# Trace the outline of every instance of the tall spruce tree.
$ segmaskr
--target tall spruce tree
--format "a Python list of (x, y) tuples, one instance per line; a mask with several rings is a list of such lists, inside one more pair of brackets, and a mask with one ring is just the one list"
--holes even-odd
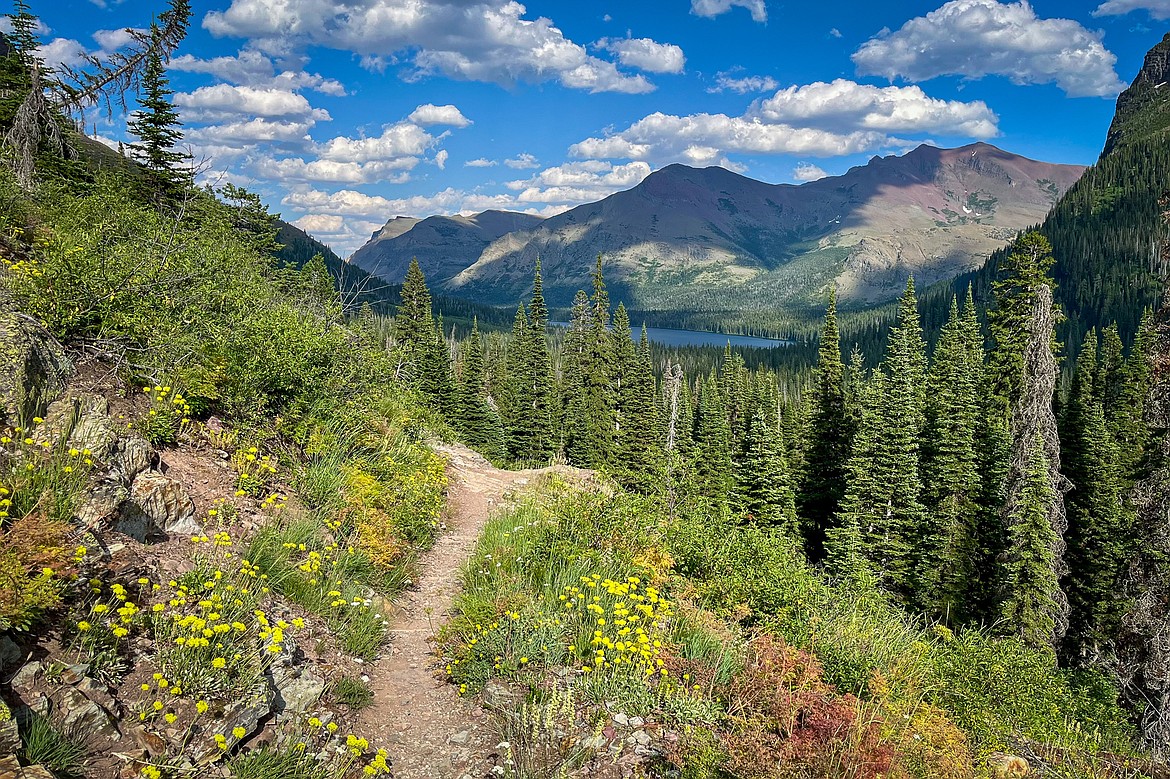
[(484, 366), (483, 347), (477, 320), (473, 318), (473, 327), (468, 341), (459, 379), (456, 409), (456, 427), (465, 443), (487, 457), (496, 460), (502, 460), (506, 454), (502, 425), (499, 418), (488, 397), (484, 379)]
[(548, 310), (544, 300), (540, 261), (538, 256), (535, 266), (533, 284), (533, 293), (529, 309), (530, 357), (532, 381), (532, 432), (531, 451), (534, 461), (545, 462), (556, 453), (558, 444), (555, 420), (556, 400), (553, 388), (553, 369), (547, 340)]
[(890, 332), (885, 366), (888, 374), (881, 450), (877, 466), (885, 487), (884, 515), (880, 527), (871, 537), (882, 553), (880, 560), (885, 579), (890, 587), (911, 602), (917, 601), (913, 549), (925, 533), (934, 532), (921, 502), (922, 491), (919, 444), (923, 426), (923, 406), (925, 395), (925, 348), (911, 278), (901, 301), (897, 322)]
[[(997, 400), (1010, 408), (1011, 452), (1002, 511), (1008, 544), (1001, 556), (1007, 588), (1003, 598), (1005, 627), (1039, 648), (1042, 643), (1051, 651), (1057, 650), (1068, 628), (1068, 601), (1059, 584), (1066, 572), (1064, 535), (1067, 525), (1063, 494), (1068, 484), (1061, 472), (1059, 437), (1052, 405), (1057, 372), (1054, 329), (1059, 314), (1054, 305), (1051, 278), (1046, 274), (1053, 261), (1046, 238), (1033, 232), (1019, 238), (1000, 279), (993, 285), (997, 303), (991, 319), (995, 341), (991, 363), (999, 370)], [(1038, 528), (1017, 528), (1018, 523), (1035, 521), (1035, 502), (1042, 497), (1049, 529), (1042, 534)], [(1047, 487), (1042, 492), (1034, 485), (1037, 462), (1046, 467)], [(1050, 547), (1042, 553), (1035, 545), (1020, 543), (1021, 534), (1028, 539), (1047, 539)], [(1004, 327), (1011, 322), (1019, 322), (1021, 332), (1008, 332)], [(1045, 566), (1052, 570), (1041, 578), (1035, 572)], [(1023, 591), (1030, 587), (1045, 587), (1045, 591)], [(1051, 631), (1044, 642), (1038, 640), (1042, 632)], [(1047, 610), (1042, 619), (1036, 617), (1040, 608)], [(1039, 441), (1040, 453), (1033, 452)]]
[(743, 454), (735, 468), (735, 506), (741, 516), (750, 521), (780, 529), (793, 540), (798, 539), (795, 505), (795, 495), (784, 457), (784, 447), (779, 428), (769, 420), (762, 409), (758, 409), (753, 416), (747, 430)]
[(616, 427), (615, 418), (616, 397), (613, 372), (615, 368), (614, 364), (612, 342), (608, 328), (610, 320), (609, 300), (603, 276), (602, 259), (599, 255), (592, 277), (593, 293), (588, 303), (589, 315), (584, 337), (580, 366), (580, 421), (582, 435), (572, 453), (577, 463), (586, 467), (603, 468), (612, 465), (615, 454), (614, 440)]
[(722, 390), (716, 373), (712, 372), (698, 387), (698, 401), (694, 421), (695, 469), (712, 499), (723, 504), (728, 497), (732, 483), (732, 468), (730, 428)]
[[(1117, 447), (1108, 429), (1101, 398), (1112, 393), (1098, 390), (1098, 383), (1108, 383), (1121, 375), (1121, 354), (1106, 338), (1105, 370), (1097, 360), (1096, 331), (1091, 329), (1085, 336), (1061, 426), (1061, 457), (1065, 474), (1072, 486), (1066, 499), (1068, 523), (1066, 558), (1069, 570), (1062, 583), (1069, 600), (1069, 629), (1064, 648), (1065, 656), (1076, 658), (1094, 654), (1115, 635), (1126, 604), (1121, 596), (1121, 575), (1133, 550), (1132, 519), (1124, 505)], [(1114, 391), (1120, 396), (1120, 385)]]
[(1049, 517), (1052, 503), (1060, 497), (1053, 491), (1049, 473), (1051, 465), (1046, 455), (1048, 445), (1038, 430), (1024, 449), (1026, 453), (1025, 467), (1020, 470), (1015, 495), (1008, 508), (1008, 549), (1004, 563), (1006, 595), (1001, 608), (1002, 624), (1032, 649), (1045, 652), (1053, 651), (1054, 637), (1063, 636), (1063, 614), (1067, 608), (1060, 590), (1054, 552), (1060, 543)]
[(872, 561), (879, 564), (886, 551), (871, 546), (869, 541), (884, 521), (883, 501), (885, 486), (877, 469), (881, 453), (883, 429), (885, 424), (886, 376), (880, 371), (874, 371), (867, 380), (858, 365), (855, 380), (860, 385), (855, 389), (857, 425), (851, 441), (851, 454), (846, 466), (846, 489), (836, 521), (827, 531), (825, 543), (825, 566), (832, 574), (847, 580), (868, 578)]
[[(150, 177), (150, 187), (156, 195), (173, 196), (183, 187), (191, 183), (191, 173), (188, 154), (177, 149), (182, 138), (181, 123), (171, 98), (174, 93), (169, 87), (162, 47), (156, 44), (150, 47), (141, 79), (140, 109), (133, 114), (127, 126), (129, 132), (139, 138), (139, 142), (130, 144), (130, 155), (143, 166)], [(155, 24), (152, 28), (152, 38), (157, 39), (162, 33)]]
[(811, 405), (803, 482), (799, 494), (799, 510), (805, 525), (802, 529), (806, 544), (806, 553), (812, 561), (824, 559), (826, 534), (832, 526), (844, 493), (846, 478), (845, 466), (850, 454), (852, 431), (846, 404), (840, 337), (837, 321), (835, 291), (831, 291), (820, 340)]
[(618, 333), (628, 319), (624, 306), (619, 306), (614, 327), (616, 363), (622, 378), (618, 390), (618, 406), (622, 422), (618, 438), (617, 471), (620, 479), (630, 487), (648, 493), (655, 485), (661, 470), (661, 450), (656, 392), (649, 343), (645, 326), (643, 326), (639, 346), (628, 353), (626, 345)]
[(432, 407), (440, 411), (453, 413), (457, 403), (451, 366), (450, 349), (443, 334), (441, 322), (436, 324), (432, 311), (432, 298), (417, 260), (412, 260), (405, 277), (391, 331), (401, 357), (398, 373), (399, 377), (422, 393)]
[(520, 304), (515, 315), (510, 339), (507, 346), (506, 363), (507, 382), (506, 391), (500, 401), (509, 458), (516, 462), (530, 462), (536, 459), (533, 455), (533, 449), (538, 435), (536, 428), (538, 421), (534, 413), (534, 390), (535, 380), (532, 349), (533, 345), (533, 335), (524, 305)]
[(923, 467), (925, 522), (915, 545), (915, 584), (920, 608), (928, 609), (952, 624), (965, 622), (972, 616), (969, 609), (971, 583), (976, 578), (979, 477), (976, 433), (979, 422), (979, 395), (983, 350), (974, 351), (970, 345), (979, 339), (978, 320), (960, 313), (957, 298), (952, 297), (950, 315), (941, 330), (927, 382), (926, 433), (924, 438)]
[(563, 410), (563, 450), (571, 463), (587, 466), (594, 461), (595, 454), (590, 445), (586, 403), (586, 388), (584, 376), (588, 366), (587, 353), (587, 343), (591, 329), (590, 322), (591, 312), (588, 298), (584, 292), (579, 290), (574, 298), (570, 315), (570, 322), (563, 341), (562, 356), (561, 406)]

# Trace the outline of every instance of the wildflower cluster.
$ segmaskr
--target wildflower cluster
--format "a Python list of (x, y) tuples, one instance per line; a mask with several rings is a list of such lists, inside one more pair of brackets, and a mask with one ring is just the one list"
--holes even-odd
[[(116, 681), (128, 668), (126, 646), (128, 638), (142, 629), (146, 618), (142, 609), (131, 597), (131, 593), (123, 584), (115, 582), (108, 585), (99, 578), (92, 578), (84, 581), (89, 597), (81, 600), (74, 611), (75, 645), (79, 655), (88, 661), (94, 673), (100, 673), (109, 681)], [(141, 593), (158, 589), (148, 578), (137, 579), (136, 587)], [(85, 547), (78, 547), (75, 559), (84, 560)]]
[[(0, 264), (5, 268), (15, 284), (25, 281), (41, 278), (44, 274), (40, 262), (30, 254), (22, 257), (12, 258), (5, 256), (0, 256)], [(7, 231), (11, 237), (18, 240), (22, 238), (25, 232), (23, 228), (15, 227)], [(80, 246), (74, 251), (81, 251)], [(66, 252), (70, 254), (74, 252)]]
[(569, 653), (580, 660), (580, 670), (585, 673), (618, 673), (630, 671), (645, 676), (658, 675), (664, 677), (669, 674), (662, 656), (673, 612), (670, 602), (662, 598), (655, 587), (643, 585), (640, 577), (630, 576), (623, 582), (593, 574), (581, 577), (580, 586), (568, 585), (559, 597), (565, 614), (574, 614), (578, 627), (593, 628), (587, 639), (580, 640), (585, 631), (578, 631), (578, 640), (568, 646)]
[(398, 445), (395, 450), (380, 457), (347, 463), (343, 468), (346, 513), (353, 515), (359, 546), (378, 567), (388, 569), (398, 565), (409, 551), (428, 548), (436, 535), (447, 482), (444, 461), (427, 448), (411, 443)]
[(180, 687), (195, 693), (214, 694), (249, 688), (272, 662), (272, 657), (281, 651), (286, 634), (305, 626), (302, 620), (271, 619), (261, 603), (269, 593), (267, 578), (252, 562), (232, 552), (232, 538), (227, 532), (221, 531), (211, 536), (195, 536), (191, 542), (204, 551), (196, 554), (197, 569), (178, 581), (170, 581), (164, 590), (168, 597), (152, 606), (153, 628), (159, 651), (159, 666), (167, 677), (178, 681)]
[(337, 723), (322, 717), (309, 716), (299, 728), (297, 735), (299, 739), (295, 745), (297, 751), (315, 754), (318, 762), (329, 766), (329, 776), (348, 777), (356, 775), (357, 766), (361, 766), (361, 775), (366, 777), (389, 776), (391, 772), (389, 754), (384, 748), (372, 749), (368, 739), (353, 733), (343, 733)]
[(169, 385), (143, 386), (142, 390), (152, 402), (147, 414), (137, 421), (135, 427), (148, 441), (157, 446), (175, 443), (190, 423), (191, 406), (181, 392)]
[(631, 681), (642, 687), (649, 682), (661, 686), (670, 674), (667, 659), (673, 607), (655, 587), (646, 585), (636, 575), (620, 581), (594, 574), (581, 577), (579, 585), (567, 585), (554, 602), (544, 601), (541, 609), (531, 612), (508, 610), (491, 621), (462, 625), (458, 643), (448, 641), (449, 658), (445, 669), (449, 678), (459, 685), (460, 695), (475, 691), (492, 675), (515, 677), (536, 666), (571, 665), (592, 684)]
[(245, 449), (239, 449), (232, 456), (232, 464), (237, 474), (236, 483), (237, 495), (245, 494), (254, 496), (258, 496), (264, 493), (277, 469), (270, 456), (262, 454), (256, 446)]
[(324, 617), (344, 648), (356, 656), (372, 658), (383, 639), (387, 622), (382, 615), (374, 612), (363, 588), (354, 580), (353, 572), (369, 565), (369, 559), (352, 545), (344, 545), (337, 540), (341, 533), (338, 522), (324, 518), (321, 522), (327, 532), (299, 542), (283, 541), (278, 552), (288, 566), (287, 573), (282, 579), (283, 593)]
[(85, 489), (93, 459), (89, 450), (73, 448), (55, 441), (43, 418), (35, 417), (29, 427), (0, 428), (0, 578), (5, 584), (0, 590), (0, 631), (9, 627), (26, 628), (43, 612), (59, 604), (62, 583), (70, 568), (70, 557), (65, 540), (71, 532), (71, 522)]

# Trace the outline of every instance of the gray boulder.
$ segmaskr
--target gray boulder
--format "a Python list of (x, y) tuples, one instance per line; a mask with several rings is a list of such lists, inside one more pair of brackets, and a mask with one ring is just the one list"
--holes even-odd
[(153, 471), (146, 471), (136, 476), (130, 488), (129, 496), (115, 525), (115, 529), (128, 535), (141, 542), (176, 535), (194, 535), (202, 533), (203, 527), (194, 519), (196, 510), (195, 504), (180, 482)]
[(0, 291), (0, 423), (32, 418), (43, 414), (49, 402), (62, 392), (73, 371), (73, 366), (61, 344), (42, 326), (34, 320), (18, 312), (5, 292)]

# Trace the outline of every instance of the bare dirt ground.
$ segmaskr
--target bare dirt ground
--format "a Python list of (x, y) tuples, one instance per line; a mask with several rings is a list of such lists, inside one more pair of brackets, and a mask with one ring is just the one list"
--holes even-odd
[(431, 551), (421, 560), (421, 572), (414, 586), (393, 603), (390, 652), (366, 669), (374, 695), (374, 703), (360, 713), (360, 730), (372, 743), (385, 744), (391, 752), (395, 779), (479, 779), (489, 773), (496, 746), (489, 715), (473, 701), (458, 697), (456, 687), (438, 679), (439, 661), (431, 636), (451, 615), (452, 600), (459, 588), (458, 576), (491, 513), (508, 502), (509, 497), (546, 472), (574, 472), (562, 467), (515, 471), (498, 470), (478, 454), (462, 446), (446, 445), (436, 448), (448, 461), (449, 490), (444, 520), (446, 528)]

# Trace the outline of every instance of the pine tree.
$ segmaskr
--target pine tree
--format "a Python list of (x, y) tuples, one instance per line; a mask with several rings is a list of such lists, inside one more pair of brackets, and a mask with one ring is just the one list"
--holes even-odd
[(441, 324), (437, 327), (431, 311), (431, 296), (417, 260), (413, 260), (408, 269), (400, 294), (400, 301), (395, 314), (391, 331), (401, 356), (398, 375), (410, 385), (421, 392), (433, 408), (442, 411), (453, 411), (455, 403), (450, 351), (443, 334)]
[(535, 429), (537, 421), (533, 413), (535, 377), (533, 373), (532, 336), (530, 325), (524, 305), (520, 304), (515, 315), (506, 357), (507, 387), (500, 401), (509, 458), (516, 462), (528, 462), (534, 460), (533, 448), (537, 434)]
[(1068, 522), (1066, 558), (1069, 570), (1062, 583), (1069, 600), (1069, 630), (1065, 644), (1065, 654), (1074, 657), (1095, 648), (1116, 634), (1125, 605), (1119, 595), (1121, 574), (1133, 550), (1132, 523), (1123, 501), (1122, 482), (1118, 469), (1118, 450), (1109, 432), (1101, 398), (1111, 393), (1098, 387), (1119, 379), (1121, 371), (1121, 351), (1106, 339), (1103, 360), (1098, 363), (1096, 351), (1097, 332), (1091, 329), (1085, 337), (1061, 427), (1061, 453), (1064, 472), (1072, 487), (1066, 499)]
[(584, 334), (582, 358), (580, 364), (580, 426), (583, 434), (574, 447), (575, 462), (585, 467), (602, 468), (612, 465), (615, 454), (614, 442), (616, 426), (614, 414), (616, 402), (613, 371), (614, 367), (612, 343), (608, 329), (610, 318), (609, 300), (602, 273), (602, 261), (599, 255), (593, 277), (593, 294), (589, 301), (588, 327)]
[(615, 319), (615, 351), (618, 355), (616, 361), (622, 377), (618, 393), (618, 403), (622, 425), (618, 439), (618, 452), (617, 457), (619, 478), (630, 487), (647, 492), (654, 486), (661, 469), (661, 449), (656, 394), (649, 343), (645, 325), (637, 348), (627, 355), (627, 347), (618, 333), (628, 319), (624, 306), (620, 306)]
[(1119, 476), (1125, 486), (1125, 491), (1145, 475), (1141, 472), (1144, 458), (1150, 446), (1151, 430), (1144, 420), (1146, 401), (1152, 378), (1150, 349), (1154, 314), (1148, 308), (1144, 313), (1129, 355), (1124, 364), (1117, 398), (1113, 405), (1104, 407), (1110, 432), (1118, 448), (1119, 462)]
[(779, 429), (769, 421), (762, 410), (756, 410), (746, 432), (746, 443), (743, 456), (735, 469), (735, 505), (741, 516), (760, 524), (779, 528), (792, 539), (797, 539), (798, 528), (796, 523), (795, 496), (784, 459), (784, 446)]
[[(915, 585), (920, 607), (930, 609), (952, 623), (964, 623), (969, 617), (970, 584), (976, 579), (979, 476), (976, 438), (979, 410), (979, 384), (982, 367), (982, 348), (975, 352), (970, 346), (979, 339), (978, 320), (960, 313), (957, 298), (952, 297), (950, 316), (941, 330), (927, 382), (928, 394), (923, 459), (924, 502), (927, 508), (926, 521), (915, 545), (916, 557)], [(980, 360), (973, 364), (976, 353)]]
[(882, 554), (879, 558), (885, 578), (893, 590), (914, 601), (914, 556), (911, 551), (924, 534), (933, 532), (921, 501), (921, 487), (919, 442), (923, 427), (923, 406), (925, 395), (925, 350), (911, 278), (901, 302), (897, 323), (890, 331), (886, 367), (888, 375), (881, 450), (878, 466), (887, 494), (880, 531), (871, 535)]
[(1050, 464), (1046, 455), (1047, 445), (1038, 431), (1026, 448), (1027, 460), (1019, 480), (1018, 497), (1011, 503), (1008, 518), (1008, 544), (1004, 562), (1007, 595), (1001, 607), (1002, 622), (1010, 632), (1036, 651), (1049, 652), (1053, 651), (1053, 639), (1063, 634), (1060, 616), (1064, 607), (1056, 596), (1060, 591), (1053, 551), (1058, 545), (1058, 538), (1049, 517), (1051, 504), (1060, 497), (1053, 492), (1049, 476)]
[(404, 347), (411, 348), (421, 344), (430, 339), (434, 330), (434, 321), (432, 311), (432, 298), (417, 259), (413, 259), (406, 273), (393, 323), (392, 334), (395, 340)]
[(805, 523), (803, 530), (806, 543), (806, 552), (812, 561), (824, 559), (826, 533), (832, 526), (844, 492), (846, 482), (845, 465), (850, 455), (851, 429), (845, 399), (844, 374), (837, 321), (835, 291), (831, 291), (820, 342), (811, 407), (804, 479), (798, 496), (801, 517)]
[(1003, 511), (1006, 499), (1012, 447), (1009, 422), (993, 392), (990, 376), (985, 370), (980, 386), (983, 397), (979, 411), (980, 424), (977, 429), (976, 446), (980, 476), (976, 515), (975, 576), (970, 582), (967, 609), (970, 621), (989, 623), (999, 619), (1002, 590), (999, 561), (1008, 543)]
[(424, 396), (431, 407), (447, 415), (454, 415), (457, 400), (452, 362), (452, 346), (444, 335), (442, 316), (425, 336), (417, 354), (416, 372), (412, 383)]
[(905, 413), (911, 414), (916, 437), (921, 435), (925, 420), (925, 411), (927, 359), (913, 276), (907, 278), (905, 290), (899, 301), (896, 323), (898, 337), (903, 343), (901, 348), (905, 349), (907, 362), (902, 369), (905, 373), (909, 393), (906, 397), (907, 406)]
[(637, 352), (633, 341), (629, 319), (624, 303), (619, 303), (614, 315), (613, 327), (609, 334), (609, 351), (612, 358), (610, 373), (615, 401), (613, 416), (614, 426), (613, 435), (617, 451), (621, 451), (623, 447), (622, 441), (628, 421), (627, 416), (628, 404), (635, 381), (634, 376), (637, 371)]
[(711, 498), (721, 503), (727, 499), (732, 483), (732, 468), (730, 430), (723, 394), (716, 374), (712, 372), (698, 387), (698, 404), (695, 415), (693, 440), (695, 444), (695, 469)]
[(547, 338), (548, 313), (543, 294), (540, 259), (537, 258), (534, 274), (533, 293), (529, 308), (530, 356), (532, 383), (532, 430), (531, 453), (534, 461), (545, 462), (556, 453), (558, 442), (555, 421), (555, 396), (553, 388), (553, 373)]
[(484, 366), (483, 347), (477, 320), (473, 318), (473, 327), (468, 341), (459, 381), (456, 409), (456, 427), (465, 443), (487, 457), (496, 460), (501, 460), (506, 454), (502, 427), (498, 414), (489, 401), (484, 380)]
[(561, 405), (564, 413), (562, 428), (564, 438), (563, 447), (566, 455), (572, 464), (587, 465), (593, 461), (594, 454), (590, 447), (586, 406), (584, 374), (587, 368), (587, 341), (591, 329), (590, 322), (591, 313), (588, 298), (584, 292), (579, 290), (574, 299), (571, 310), (569, 326), (565, 334), (562, 351), (563, 370), (561, 392), (562, 401)]
[[(1068, 601), (1060, 587), (1060, 580), (1067, 572), (1064, 556), (1067, 524), (1063, 496), (1068, 483), (1060, 471), (1060, 451), (1056, 422), (1052, 407), (1057, 369), (1054, 351), (1054, 308), (1051, 287), (1042, 274), (1031, 288), (1010, 287), (1007, 295), (1021, 295), (1030, 300), (1031, 313), (1024, 321), (1021, 356), (1001, 355), (999, 364), (1020, 367), (1020, 375), (1010, 380), (1015, 392), (1011, 404), (1011, 429), (1012, 451), (1006, 484), (1003, 514), (1008, 544), (1002, 556), (1007, 582), (1004, 613), (1029, 621), (1007, 621), (1008, 628), (1025, 636), (1028, 642), (1037, 647), (1041, 630), (1051, 630), (1045, 645), (1055, 652), (1068, 628)], [(1043, 507), (1049, 529), (1043, 534), (1039, 529), (1015, 527), (1022, 522), (1035, 522), (1036, 502), (1043, 497), (1046, 501)], [(1043, 491), (1035, 485), (1037, 462), (1045, 466), (1047, 482)], [(1022, 535), (1028, 542), (1044, 538), (1050, 543), (1047, 551), (1019, 544)], [(1010, 297), (997, 298), (997, 307), (1009, 310), (1018, 302)], [(1035, 610), (1042, 607), (1050, 611), (1038, 622)], [(1020, 587), (1046, 587), (1044, 591), (1018, 591)], [(1010, 347), (1000, 340), (995, 349), (1002, 352)], [(1042, 577), (1035, 572), (1044, 566), (1051, 570)]]
[(14, 13), (8, 15), (11, 31), (5, 35), (11, 45), (14, 52), (26, 68), (43, 63), (38, 53), (40, 43), (37, 31), (39, 24), (39, 18), (32, 13), (27, 0), (14, 0), (13, 7)]
[(868, 546), (868, 540), (877, 530), (883, 521), (885, 488), (877, 468), (881, 456), (882, 436), (885, 423), (886, 377), (881, 371), (876, 371), (866, 380), (858, 369), (857, 378), (860, 384), (856, 391), (857, 427), (851, 441), (851, 453), (846, 466), (846, 489), (836, 521), (827, 531), (825, 545), (825, 565), (833, 575), (849, 580), (856, 580), (869, 573), (871, 561), (880, 562), (884, 552)]
[[(994, 347), (990, 355), (990, 366), (996, 394), (1002, 400), (1005, 413), (1018, 401), (1025, 368), (1025, 354), (1030, 323), (1040, 287), (1048, 287), (1051, 302), (1052, 280), (1049, 273), (1053, 263), (1052, 250), (1048, 241), (1040, 232), (1032, 231), (1019, 237), (999, 265), (997, 278), (992, 285), (996, 305), (987, 313)], [(1059, 313), (1053, 306), (1052, 317), (1054, 322), (1059, 320)], [(1049, 337), (1055, 349), (1054, 333)]]
[[(181, 122), (171, 100), (174, 91), (169, 88), (161, 47), (155, 45), (147, 56), (141, 82), (140, 109), (133, 114), (126, 127), (141, 141), (130, 145), (131, 156), (144, 166), (151, 178), (151, 186), (158, 195), (172, 196), (181, 188), (190, 184), (189, 155), (176, 149), (182, 139)], [(159, 27), (152, 26), (152, 38), (160, 36)]]

